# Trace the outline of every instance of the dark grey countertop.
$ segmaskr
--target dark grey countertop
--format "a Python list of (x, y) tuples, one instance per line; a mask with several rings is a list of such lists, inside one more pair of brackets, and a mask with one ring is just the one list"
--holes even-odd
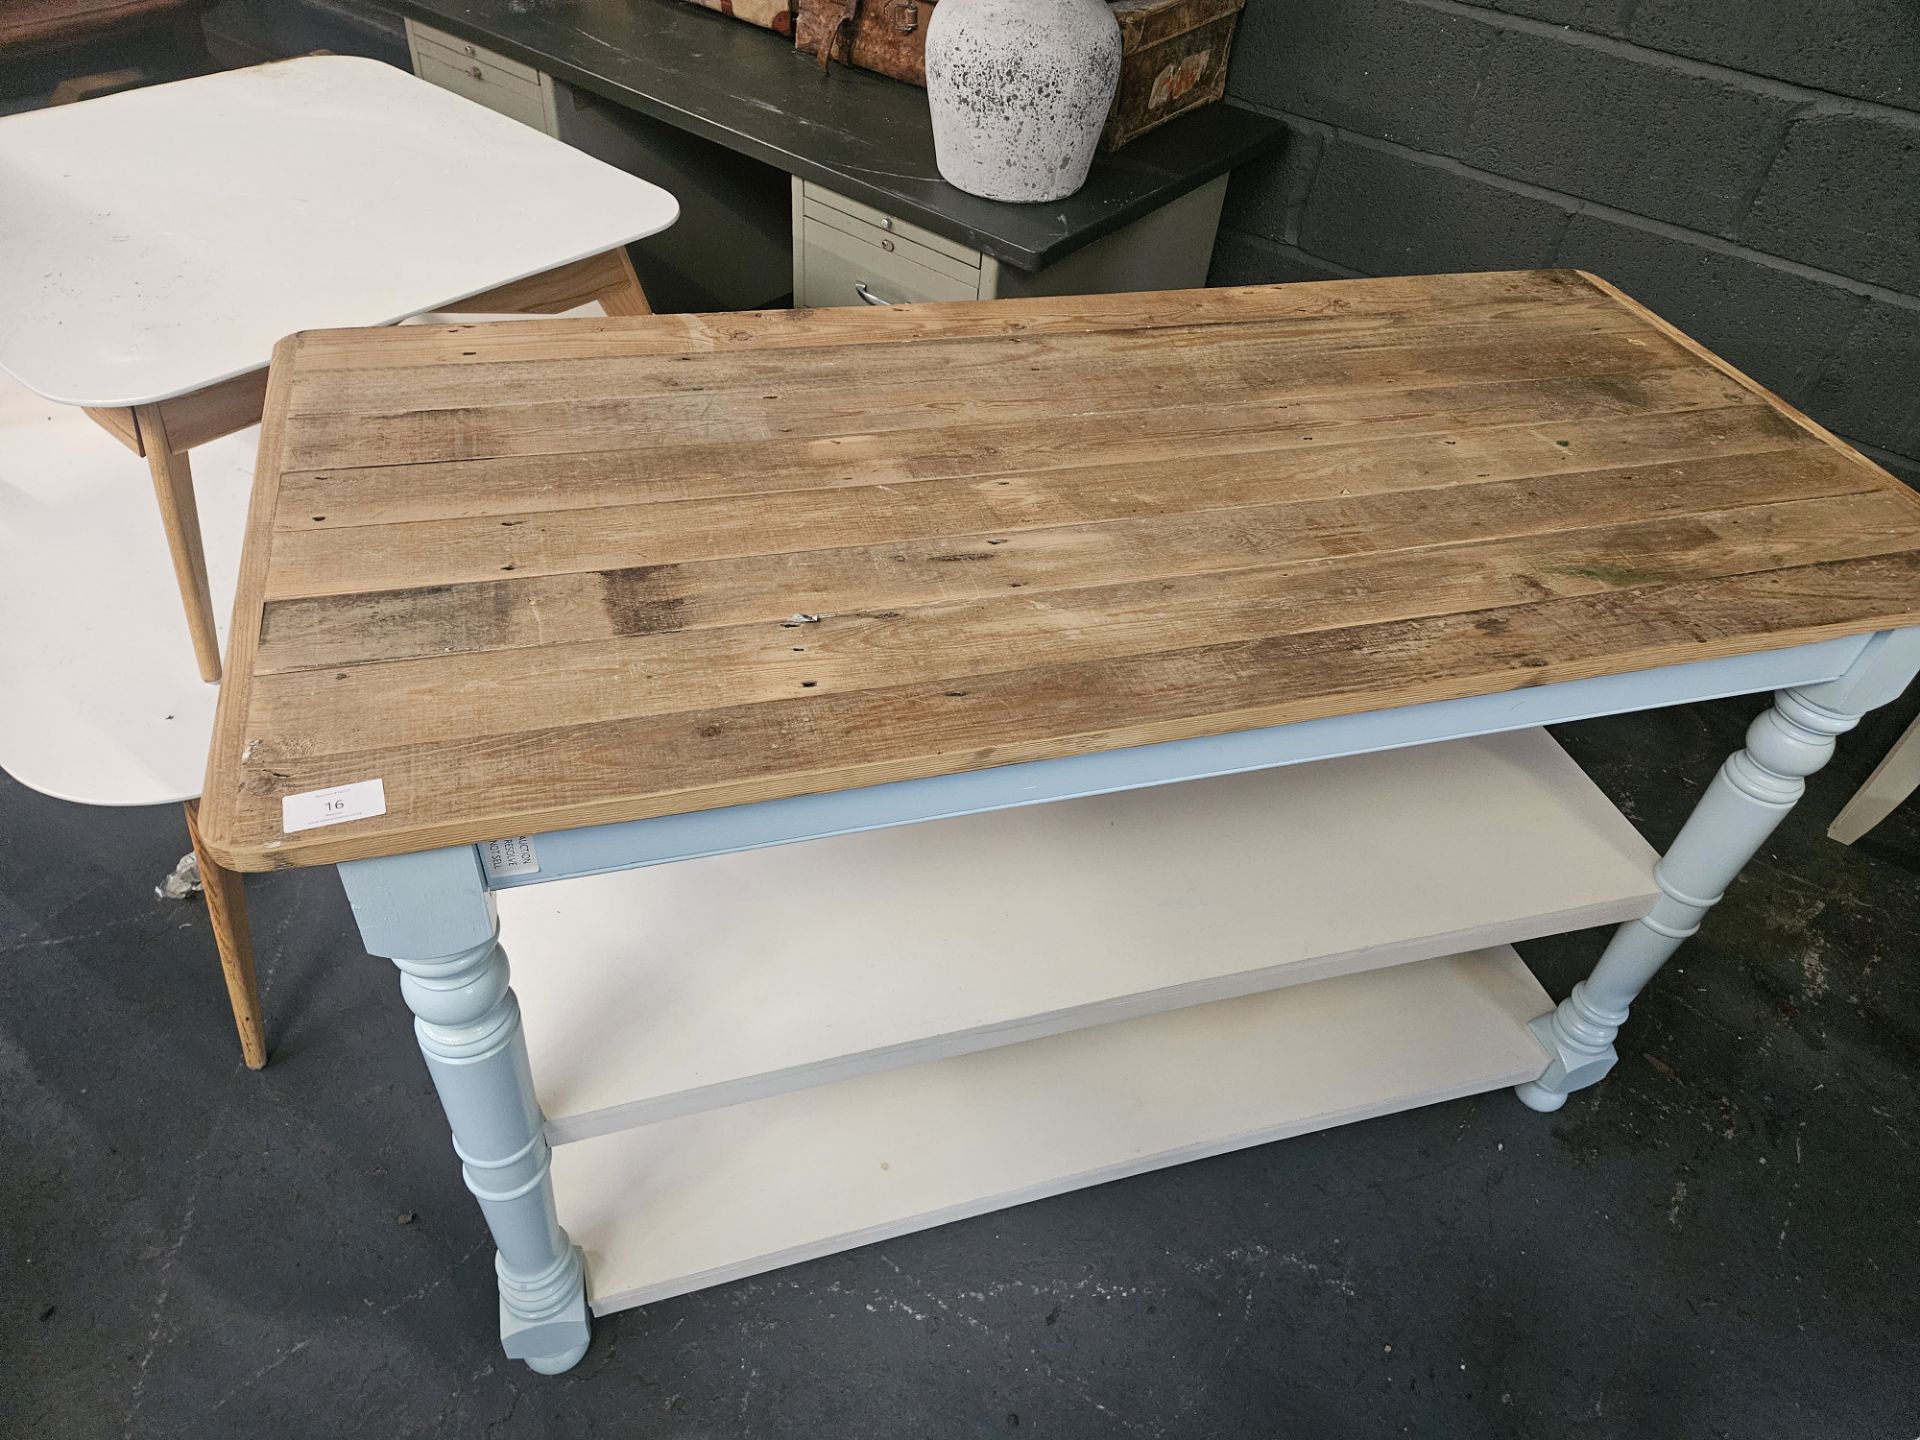
[(1019, 269), (1037, 270), (1280, 143), (1282, 129), (1277, 119), (1221, 104), (1182, 117), (1096, 161), (1086, 187), (1065, 201), (1038, 205), (1005, 204), (967, 195), (938, 178), (924, 90), (839, 64), (824, 73), (785, 38), (680, 0), (386, 0), (392, 8), (545, 71), (574, 87), (664, 121), (967, 244)]

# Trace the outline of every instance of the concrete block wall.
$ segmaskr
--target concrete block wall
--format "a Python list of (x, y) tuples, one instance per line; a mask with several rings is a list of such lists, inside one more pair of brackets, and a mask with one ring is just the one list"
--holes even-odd
[(1559, 265), (1600, 273), (1909, 480), (1920, 485), (1920, 0), (1247, 0), (1228, 86), (1231, 99), (1286, 118), (1290, 142), (1280, 155), (1235, 175), (1213, 264), (1213, 284)]

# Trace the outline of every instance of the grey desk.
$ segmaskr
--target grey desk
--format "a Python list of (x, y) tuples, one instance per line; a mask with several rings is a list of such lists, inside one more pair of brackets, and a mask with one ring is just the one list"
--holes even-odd
[[(1224, 104), (1190, 114), (1097, 161), (1085, 189), (1062, 203), (1034, 206), (1004, 204), (966, 195), (938, 178), (924, 93), (914, 87), (839, 65), (825, 72), (781, 37), (678, 0), (391, 0), (391, 9), (480, 51), (434, 56), (452, 69), (437, 72), (457, 89), (477, 69), (479, 85), (496, 78), (509, 89), (533, 74), (560, 137), (672, 189), (687, 207), (680, 225), (652, 247), (648, 291), (662, 308), (731, 308), (774, 300), (789, 287), (788, 249), (802, 209), (801, 192), (844, 199), (847, 216), (867, 208), (972, 252), (1002, 277), (986, 294), (1034, 293), (1035, 288), (1139, 288), (1126, 283), (1041, 286), (1033, 279), (1103, 239), (1151, 218), (1192, 193), (1221, 181), (1233, 167), (1280, 144), (1282, 127), (1272, 118)], [(714, 288), (714, 236), (722, 232), (735, 276)]]

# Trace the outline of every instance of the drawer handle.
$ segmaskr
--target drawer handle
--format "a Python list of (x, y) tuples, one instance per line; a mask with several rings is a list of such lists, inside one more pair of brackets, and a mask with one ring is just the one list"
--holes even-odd
[(879, 297), (869, 290), (864, 281), (856, 281), (853, 288), (860, 299), (866, 304), (874, 306), (887, 306), (897, 303)]

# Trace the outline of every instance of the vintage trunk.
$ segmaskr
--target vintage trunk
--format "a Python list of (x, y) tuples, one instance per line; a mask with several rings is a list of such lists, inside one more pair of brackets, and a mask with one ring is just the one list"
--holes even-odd
[[(1237, 20), (1245, 0), (1112, 0), (1111, 7), (1122, 32), (1122, 69), (1113, 109), (1101, 142), (1102, 152), (1114, 150), (1174, 117), (1221, 99)], [(799, 0), (794, 40), (799, 51), (818, 57), (823, 68), (833, 59), (924, 87), (925, 36), (936, 0)]]
[(1234, 31), (1245, 0), (1113, 0), (1111, 8), (1121, 27), (1123, 50), (1121, 77), (1101, 147), (1110, 152), (1182, 113), (1219, 101), (1223, 96)]
[(794, 0), (689, 0), (689, 2), (786, 35), (794, 34)]
[(935, 0), (799, 0), (795, 46), (803, 53), (817, 56), (823, 69), (830, 59), (868, 69), (920, 86), (925, 86), (925, 30), (935, 7)]

